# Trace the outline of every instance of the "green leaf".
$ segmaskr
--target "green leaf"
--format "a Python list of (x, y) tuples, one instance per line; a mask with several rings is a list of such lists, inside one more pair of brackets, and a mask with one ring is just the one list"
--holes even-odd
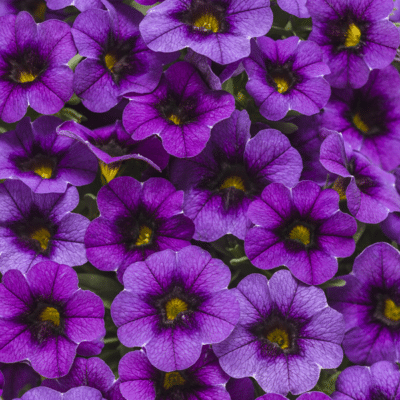
[(76, 54), (68, 63), (69, 67), (74, 71), (79, 62), (85, 57), (80, 56), (82, 55)]
[(342, 279), (332, 279), (318, 286), (322, 289), (325, 289), (331, 287), (342, 287), (346, 285), (346, 281)]
[(72, 108), (67, 107), (63, 107), (58, 113), (54, 114), (54, 116), (58, 117), (65, 121), (73, 120), (74, 121), (78, 123), (80, 123), (87, 120), (87, 118), (82, 115)]

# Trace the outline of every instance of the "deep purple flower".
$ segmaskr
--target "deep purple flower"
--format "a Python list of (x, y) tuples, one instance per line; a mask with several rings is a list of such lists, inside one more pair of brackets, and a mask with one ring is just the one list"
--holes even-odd
[(75, 186), (87, 185), (94, 180), (98, 168), (95, 156), (82, 144), (70, 138), (57, 135), (56, 128), (63, 122), (58, 118), (51, 116), (43, 116), (31, 123), (29, 116), (19, 122), (15, 130), (4, 133), (0, 137), (0, 179), (18, 179), (25, 183), (34, 193), (65, 193), (69, 182)]
[(253, 383), (250, 378), (246, 378), (242, 378), (238, 379), (230, 378), (226, 385), (226, 389), (229, 393), (232, 400), (255, 400), (255, 392)]
[(116, 4), (112, 5), (108, 3), (109, 10), (92, 9), (81, 13), (76, 19), (72, 28), (72, 32), (79, 54), (87, 58), (77, 65), (74, 75), (74, 90), (88, 109), (95, 112), (102, 112), (107, 111), (116, 105), (123, 95), (131, 92), (140, 93), (148, 93), (155, 89), (161, 77), (163, 64), (172, 61), (175, 57), (158, 54), (148, 49), (139, 32), (139, 22), (143, 19), (143, 15), (133, 8), (123, 4)]
[(398, 400), (400, 397), (400, 371), (396, 364), (384, 361), (374, 363), (371, 367), (359, 366), (352, 366), (345, 369), (339, 376), (336, 382), (336, 390), (331, 396), (333, 400), (346, 400), (350, 399), (359, 400), (380, 400), (389, 399)]
[(0, 272), (4, 273), (10, 269), (17, 269), (24, 273), (34, 265), (45, 260), (50, 260), (71, 266), (83, 265), (87, 260), (84, 243), (84, 236), (90, 221), (82, 215), (70, 212), (79, 204), (79, 194), (75, 187), (70, 186), (64, 194), (36, 194), (31, 192), (28, 187), (21, 182), (8, 180), (0, 185), (0, 244), (1, 248), (0, 261)]
[(100, 169), (107, 182), (111, 181), (115, 177), (119, 171), (123, 161), (131, 159), (142, 160), (160, 172), (167, 166), (169, 160), (169, 156), (163, 148), (160, 140), (153, 136), (139, 142), (132, 139), (123, 127), (121, 121), (117, 120), (114, 124), (91, 131), (91, 130), (73, 121), (68, 121), (62, 124), (57, 130), (58, 134), (67, 136), (75, 139), (86, 145), (99, 160)]
[(45, 387), (37, 387), (27, 391), (27, 392), (22, 395), (21, 400), (81, 400), (83, 399), (88, 400), (103, 400), (101, 393), (97, 390), (92, 388), (86, 387), (80, 387), (74, 388), (70, 390), (66, 393), (61, 393), (49, 388)]
[(53, 19), (64, 19), (66, 15), (63, 11), (56, 11), (49, 9), (47, 4), (50, 0), (2, 0), (0, 3), (0, 16), (3, 16), (11, 14), (17, 14), (22, 11), (30, 13), (37, 23), (43, 22), (44, 20)]
[(64, 22), (56, 20), (50, 20), (37, 24), (29, 13), (23, 11), (17, 15), (9, 15), (0, 17), (2, 44), (0, 50), (0, 118), (7, 122), (15, 122), (19, 120), (25, 115), (28, 105), (36, 111), (42, 114), (53, 114), (59, 111), (73, 94), (72, 85), (73, 72), (66, 63), (77, 53), (72, 38), (69, 25)]
[(164, 148), (168, 153), (177, 157), (192, 157), (200, 153), (204, 148), (210, 136), (210, 131), (214, 124), (229, 117), (235, 109), (235, 101), (232, 95), (223, 91), (211, 91), (202, 79), (194, 66), (186, 62), (178, 62), (173, 65), (164, 73), (158, 86), (151, 94), (139, 96), (130, 96), (131, 101), (126, 107), (123, 114), (123, 124), (134, 140), (142, 140), (154, 134), (160, 135)]
[[(327, 395), (325, 393), (319, 392), (308, 392), (310, 393), (305, 393), (298, 397), (298, 400), (330, 400), (331, 398)], [(287, 400), (287, 398), (281, 395), (277, 394), (271, 394), (266, 394), (262, 396), (257, 398), (256, 400)]]
[(109, 366), (101, 359), (97, 357), (93, 357), (88, 359), (77, 357), (67, 375), (64, 376), (55, 380), (46, 379), (42, 383), (42, 385), (56, 390), (61, 392), (65, 392), (75, 387), (82, 386), (86, 386), (94, 388), (100, 391), (103, 398), (110, 399), (109, 393), (115, 382), (115, 377)]
[(200, 356), (202, 344), (210, 344), (222, 341), (231, 333), (239, 317), (239, 306), (232, 291), (226, 289), (230, 281), (231, 276), (229, 268), (219, 259), (213, 259), (206, 251), (194, 246), (188, 246), (177, 252), (168, 249), (151, 255), (144, 261), (135, 263), (128, 267), (123, 278), (125, 289), (117, 295), (111, 306), (111, 316), (118, 329), (117, 333), (121, 343), (128, 347), (145, 346), (149, 362), (158, 369), (168, 372), (186, 369), (193, 365)]
[(255, 100), (256, 105), (260, 107), (260, 113), (269, 120), (278, 120), (283, 118), (290, 109), (294, 110), (306, 115), (317, 114), (327, 102), (330, 96), (330, 84), (322, 77), (330, 72), (329, 68), (322, 60), (322, 54), (318, 45), (311, 41), (302, 41), (295, 36), (282, 40), (275, 41), (267, 37), (262, 37), (253, 42), (251, 55), (243, 61), (249, 80), (245, 88)]
[[(392, 212), (388, 216), (380, 225), (383, 232), (387, 237), (399, 244), (400, 244), (400, 212)], [(396, 179), (395, 184), (397, 192), (400, 194), (400, 166), (393, 171)]]
[(136, 351), (128, 353), (122, 358), (119, 364), (120, 385), (120, 389), (125, 399), (130, 400), (158, 400), (187, 399), (208, 400), (213, 399), (230, 400), (230, 397), (224, 386), (228, 379), (228, 375), (224, 373), (219, 365), (218, 360), (212, 351), (209, 346), (203, 346), (202, 352), (196, 363), (187, 369), (178, 371), (164, 372), (157, 369), (150, 363), (144, 351)]
[(307, 0), (307, 7), (312, 19), (312, 29), (309, 39), (314, 41), (320, 45), (323, 53), (324, 60), (331, 69), (331, 74), (326, 77), (331, 86), (343, 88), (348, 84), (354, 88), (360, 88), (366, 83), (371, 69), (380, 69), (389, 65), (393, 60), (400, 42), (399, 32), (396, 26), (387, 19), (393, 8), (393, 0), (359, 0), (355, 1), (337, 0), (333, 2), (325, 0)]
[(235, 110), (230, 118), (220, 122), (213, 128), (210, 139), (202, 153), (192, 159), (184, 160), (176, 160), (171, 165), (170, 174), (171, 180), (177, 188), (185, 190), (184, 213), (193, 220), (195, 227), (194, 239), (205, 241), (214, 241), (226, 234), (231, 233), (243, 240), (251, 224), (246, 214), (249, 205), (254, 198), (259, 198), (264, 187), (272, 182), (282, 182), (289, 186), (293, 186), (298, 182), (302, 167), (301, 157), (295, 149), (291, 147), (288, 139), (277, 130), (267, 129), (258, 132), (254, 138), (250, 137), (250, 120), (246, 111)]
[(393, 7), (394, 5), (392, 13), (390, 15), (389, 19), (393, 22), (400, 22), (400, 0), (393, 0), (394, 2)]
[(321, 115), (321, 124), (327, 128), (341, 132), (345, 140), (354, 150), (358, 150), (376, 164), (385, 170), (389, 171), (400, 165), (400, 105), (399, 101), (400, 83), (399, 72), (391, 65), (381, 70), (372, 71), (367, 83), (362, 89), (353, 90), (349, 88), (342, 90), (334, 90), (331, 98)]
[(347, 200), (347, 205), (351, 214), (358, 220), (365, 223), (375, 224), (384, 220), (387, 216), (389, 212), (400, 211), (400, 197), (395, 188), (395, 176), (383, 170), (370, 162), (367, 158), (357, 151), (352, 151), (349, 145), (345, 146), (342, 135), (337, 132), (332, 131), (321, 145), (320, 161), (325, 168), (330, 172), (338, 175), (333, 185), (333, 189), (337, 190), (341, 200)]
[(104, 8), (103, 2), (100, 0), (46, 0), (48, 7), (53, 10), (57, 10), (62, 9), (69, 6), (75, 6), (78, 10), (82, 12), (91, 9), (99, 9)]
[(143, 184), (130, 177), (119, 177), (102, 187), (98, 195), (97, 199), (100, 216), (90, 223), (85, 236), (85, 242), (88, 260), (97, 268), (104, 271), (118, 270), (118, 278), (122, 283), (122, 276), (127, 266), (134, 262), (143, 260), (151, 254), (158, 251), (166, 249), (178, 250), (189, 245), (194, 231), (194, 223), (182, 213), (183, 191), (177, 191), (171, 183), (162, 178), (150, 178)]
[(238, 378), (252, 376), (266, 392), (273, 392), (285, 395), (289, 392), (296, 395), (312, 389), (317, 384), (320, 368), (337, 368), (341, 362), (343, 355), (341, 347), (344, 331), (344, 324), (342, 315), (328, 306), (323, 291), (317, 287), (305, 285), (294, 279), (288, 270), (280, 270), (273, 275), (269, 281), (262, 274), (252, 274), (247, 276), (239, 283), (235, 292), (240, 304), (240, 319), (231, 335), (221, 343), (213, 345), (213, 350), (219, 358), (220, 365), (231, 377)]
[(272, 24), (273, 15), (268, 0), (169, 0), (149, 10), (140, 25), (140, 31), (147, 45), (154, 51), (171, 52), (188, 47), (197, 53), (203, 55), (220, 64), (228, 64), (248, 56), (250, 52), (250, 38), (262, 36), (268, 32)]
[(78, 288), (78, 275), (71, 267), (50, 261), (46, 261), (34, 266), (24, 275), (18, 270), (7, 271), (3, 276), (0, 286), (0, 326), (2, 334), (0, 338), (0, 362), (8, 363), (29, 360), (35, 371), (44, 376), (50, 378), (60, 377), (68, 373), (76, 354), (76, 350), (79, 343), (85, 340), (93, 340), (105, 335), (104, 320), (104, 306), (101, 298), (89, 291), (83, 291)]
[(352, 237), (356, 232), (357, 224), (353, 217), (340, 211), (338, 205), (340, 196), (332, 189), (323, 189), (312, 181), (302, 181), (291, 190), (279, 183), (273, 183), (266, 187), (262, 193), (260, 200), (253, 201), (248, 210), (248, 217), (256, 226), (249, 230), (245, 239), (245, 251), (251, 262), (257, 267), (263, 269), (269, 269), (284, 265), (288, 267), (295, 277), (305, 283), (315, 285), (323, 283), (333, 277), (337, 271), (338, 266), (337, 257), (348, 257), (355, 251), (355, 243)]
[(343, 342), (343, 347), (346, 355), (353, 363), (370, 365), (375, 362), (383, 360), (400, 362), (400, 252), (388, 244), (383, 242), (374, 244), (368, 247), (355, 259), (352, 274), (340, 277), (346, 281), (346, 286), (328, 289), (329, 304), (344, 315), (346, 326), (346, 332)]
[(307, 0), (277, 0), (279, 7), (283, 10), (300, 18), (308, 18), (311, 16), (310, 15), (306, 6)]

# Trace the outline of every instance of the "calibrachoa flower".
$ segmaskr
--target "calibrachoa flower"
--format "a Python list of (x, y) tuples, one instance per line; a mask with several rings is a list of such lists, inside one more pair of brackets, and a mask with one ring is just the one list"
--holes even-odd
[(123, 114), (123, 124), (134, 140), (142, 140), (154, 134), (161, 136), (165, 150), (170, 154), (180, 158), (187, 157), (192, 157), (200, 153), (204, 148), (210, 136), (210, 131), (214, 124), (229, 117), (235, 109), (235, 101), (233, 96), (227, 92), (210, 90), (202, 79), (194, 66), (187, 62), (178, 62), (171, 66), (163, 75), (159, 85), (151, 94), (138, 96), (130, 95), (130, 102), (126, 107)]
[[(394, 212), (389, 214), (387, 218), (380, 224), (382, 230), (385, 235), (392, 240), (393, 240), (400, 244), (400, 212)], [(396, 190), (400, 195), (400, 166), (393, 171), (396, 178)]]
[(50, 260), (72, 266), (82, 265), (87, 261), (83, 239), (90, 221), (82, 215), (70, 212), (79, 204), (79, 194), (75, 187), (70, 186), (64, 194), (36, 194), (31, 192), (28, 187), (21, 182), (8, 180), (0, 185), (0, 244), (1, 248), (0, 263), (0, 272), (3, 273), (10, 269), (17, 269), (24, 273), (32, 266), (44, 260)]
[(308, 18), (311, 16), (310, 15), (306, 6), (307, 0), (277, 0), (279, 7), (283, 10), (300, 18)]
[(400, 165), (400, 105), (399, 101), (400, 79), (398, 71), (391, 65), (381, 70), (372, 71), (367, 83), (361, 89), (353, 90), (349, 88), (342, 90), (334, 90), (331, 98), (321, 115), (321, 124), (327, 128), (341, 132), (345, 140), (354, 150), (358, 150), (376, 164), (385, 170), (389, 171)]
[(104, 112), (115, 106), (123, 95), (131, 92), (140, 93), (148, 93), (155, 89), (161, 77), (163, 64), (173, 61), (174, 57), (158, 54), (148, 49), (140, 34), (138, 26), (143, 17), (141, 13), (133, 8), (123, 4), (116, 4), (112, 5), (108, 3), (109, 10), (91, 9), (79, 14), (73, 25), (72, 32), (79, 54), (87, 58), (77, 65), (74, 75), (74, 90), (88, 109), (95, 112)]
[(226, 289), (230, 281), (231, 276), (229, 268), (219, 259), (213, 259), (209, 253), (195, 246), (188, 246), (177, 252), (168, 249), (151, 255), (143, 262), (134, 263), (127, 268), (123, 278), (125, 289), (117, 295), (111, 306), (111, 316), (118, 329), (117, 333), (121, 343), (128, 347), (145, 346), (149, 362), (158, 369), (168, 372), (186, 369), (193, 365), (200, 357), (202, 345), (220, 342), (230, 334), (239, 318), (239, 306), (232, 291)]
[(65, 393), (61, 393), (49, 388), (43, 387), (37, 387), (29, 390), (21, 396), (21, 400), (80, 400), (84, 399), (91, 400), (103, 400), (101, 393), (97, 390), (93, 388), (86, 387), (82, 387), (74, 388)]
[(350, 399), (359, 400), (380, 400), (389, 399), (398, 400), (400, 396), (400, 371), (396, 364), (385, 361), (374, 363), (371, 367), (359, 366), (352, 366), (345, 369), (339, 376), (335, 384), (336, 390), (331, 396), (333, 400), (346, 400)]
[(142, 183), (130, 177), (120, 177), (114, 179), (100, 190), (97, 199), (100, 216), (90, 223), (85, 236), (85, 243), (88, 260), (97, 268), (104, 271), (118, 270), (118, 278), (122, 283), (122, 276), (127, 266), (134, 262), (143, 260), (153, 253), (165, 249), (179, 250), (184, 247), (189, 246), (194, 230), (194, 223), (182, 213), (183, 191), (177, 191), (171, 183), (162, 178), (151, 178)]
[(344, 324), (342, 315), (328, 306), (322, 289), (305, 285), (294, 279), (288, 270), (280, 270), (273, 275), (269, 281), (262, 274), (252, 274), (247, 276), (239, 283), (235, 292), (240, 304), (240, 320), (231, 334), (225, 341), (213, 345), (213, 349), (219, 359), (220, 364), (226, 373), (235, 378), (252, 376), (266, 392), (273, 392), (285, 395), (289, 392), (296, 395), (312, 389), (317, 383), (321, 368), (337, 368), (341, 362), (343, 355), (341, 347), (344, 331)]
[[(32, 15), (35, 21), (39, 23), (49, 19), (63, 19), (66, 15), (62, 12), (50, 10), (47, 6), (47, 2), (50, 0), (4, 0), (0, 2), (0, 16), (11, 14), (17, 14), (22, 11), (26, 11)], [(91, 1), (97, 1), (95, 0), (88, 0)]]
[(50, 261), (46, 261), (34, 266), (24, 275), (18, 270), (7, 271), (3, 276), (0, 286), (0, 326), (2, 334), (0, 338), (0, 362), (10, 363), (25, 360), (29, 361), (36, 372), (43, 376), (50, 378), (56, 378), (67, 374), (74, 360), (78, 344), (85, 340), (92, 340), (105, 335), (104, 320), (104, 307), (101, 298), (89, 291), (83, 291), (78, 288), (78, 275), (71, 267)]
[(262, 193), (260, 200), (253, 201), (248, 210), (248, 217), (256, 226), (249, 230), (245, 239), (245, 251), (251, 262), (257, 267), (263, 269), (270, 269), (284, 265), (288, 267), (295, 277), (308, 284), (316, 285), (325, 282), (334, 276), (338, 267), (337, 257), (348, 257), (355, 251), (355, 243), (352, 237), (356, 232), (357, 224), (353, 217), (340, 211), (338, 205), (340, 196), (332, 189), (323, 189), (312, 181), (302, 181), (291, 190), (280, 183), (273, 183), (266, 187)]
[(230, 378), (226, 385), (226, 389), (229, 393), (232, 400), (255, 400), (255, 392), (253, 383), (250, 378), (244, 378), (238, 379)]
[(343, 342), (343, 347), (346, 355), (353, 363), (370, 365), (375, 362), (383, 360), (396, 362), (400, 361), (400, 252), (386, 243), (375, 243), (367, 248), (355, 259), (352, 274), (340, 277), (346, 281), (346, 285), (340, 288), (329, 288), (327, 294), (330, 305), (344, 315), (346, 326), (346, 332)]
[(341, 200), (347, 200), (347, 205), (351, 214), (359, 221), (372, 224), (381, 222), (386, 218), (389, 212), (400, 211), (400, 197), (395, 188), (395, 176), (383, 170), (370, 162), (367, 158), (357, 151), (352, 151), (350, 147), (345, 145), (342, 135), (337, 132), (331, 131), (329, 135), (324, 141), (321, 146), (320, 155), (320, 160), (322, 164), (328, 171), (338, 175), (332, 187), (339, 193)]
[[(329, 400), (332, 398), (330, 397), (324, 393), (320, 392), (308, 392), (310, 393), (305, 393), (298, 397), (298, 400)], [(266, 394), (262, 396), (257, 398), (256, 400), (287, 400), (287, 398), (281, 395), (277, 394)]]
[(393, 0), (360, 0), (356, 1), (338, 0), (331, 2), (324, 0), (307, 0), (307, 7), (312, 19), (312, 29), (309, 39), (314, 41), (320, 45), (323, 53), (324, 60), (331, 69), (331, 74), (325, 77), (333, 87), (344, 88), (348, 83), (351, 87), (360, 88), (366, 83), (371, 69), (380, 69), (389, 65), (393, 60), (396, 54), (396, 50), (400, 43), (399, 31), (395, 25), (387, 19), (393, 8)]
[(264, 187), (271, 182), (282, 182), (289, 186), (293, 186), (298, 182), (302, 168), (301, 158), (297, 151), (291, 146), (289, 140), (279, 131), (272, 129), (261, 130), (254, 138), (250, 137), (250, 120), (246, 111), (235, 110), (230, 118), (220, 122), (213, 128), (210, 139), (202, 153), (192, 159), (184, 160), (176, 160), (171, 165), (170, 173), (172, 181), (176, 187), (185, 191), (184, 213), (194, 221), (196, 230), (193, 239), (205, 241), (214, 241), (228, 233), (232, 233), (240, 239), (244, 239), (247, 231), (252, 224), (246, 215), (249, 204), (255, 198), (259, 198)]
[(297, 37), (290, 37), (284, 40), (274, 40), (267, 37), (261, 37), (252, 43), (252, 51), (250, 57), (245, 59), (243, 63), (249, 78), (246, 89), (255, 100), (256, 105), (260, 107), (260, 113), (266, 118), (272, 120), (278, 120), (283, 118), (290, 109), (294, 110), (306, 115), (317, 114), (327, 102), (330, 96), (330, 84), (322, 77), (330, 72), (329, 68), (322, 60), (322, 54), (318, 45), (311, 41), (302, 41)]
[(0, 51), (0, 118), (7, 122), (16, 122), (24, 116), (27, 110), (28, 104), (36, 111), (43, 114), (53, 114), (59, 111), (73, 94), (72, 85), (73, 72), (66, 63), (77, 53), (72, 38), (69, 25), (64, 22), (56, 20), (50, 20), (37, 24), (29, 13), (24, 11), (16, 15), (7, 15), (0, 18), (2, 43)]
[(101, 172), (108, 182), (112, 180), (119, 171), (123, 161), (131, 159), (135, 159), (144, 161), (160, 172), (167, 166), (169, 160), (169, 156), (163, 148), (160, 140), (154, 136), (138, 142), (132, 139), (123, 127), (121, 121), (117, 120), (114, 124), (91, 131), (91, 130), (73, 121), (68, 121), (59, 126), (57, 130), (58, 134), (74, 138), (85, 144), (95, 155), (99, 161)]
[(94, 179), (98, 168), (95, 156), (88, 150), (86, 146), (72, 139), (57, 134), (56, 129), (63, 121), (58, 118), (51, 116), (43, 116), (31, 123), (29, 116), (21, 120), (14, 131), (6, 132), (0, 136), (0, 179), (18, 179), (25, 183), (34, 193), (65, 193), (69, 182), (76, 187), (91, 183)]
[(229, 378), (222, 370), (215, 355), (208, 346), (203, 346), (202, 352), (196, 363), (187, 369), (178, 371), (164, 372), (157, 369), (151, 365), (144, 351), (136, 351), (128, 353), (122, 358), (119, 364), (120, 386), (121, 392), (125, 399), (130, 400), (180, 400), (189, 399), (206, 400), (213, 399), (230, 400), (230, 397), (224, 386)]
[(78, 10), (82, 12), (91, 9), (100, 8), (100, 9), (104, 7), (102, 1), (98, 0), (46, 0), (47, 4), (48, 7), (53, 10), (57, 10), (62, 9), (69, 6), (73, 6), (77, 8)]
[(206, 56), (219, 64), (228, 64), (248, 56), (250, 52), (250, 38), (262, 36), (268, 32), (272, 24), (273, 15), (268, 0), (243, 0), (239, 1), (231, 0), (169, 0), (149, 10), (140, 25), (140, 31), (147, 45), (154, 51), (170, 52), (189, 47), (195, 52)]

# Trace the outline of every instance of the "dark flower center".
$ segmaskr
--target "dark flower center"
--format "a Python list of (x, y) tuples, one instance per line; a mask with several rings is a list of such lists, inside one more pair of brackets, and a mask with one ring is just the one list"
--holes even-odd
[(290, 245), (290, 247), (295, 248), (302, 249), (311, 247), (314, 243), (314, 237), (315, 227), (308, 222), (296, 219), (285, 228), (282, 235), (285, 240), (286, 238), (286, 243)]
[(57, 336), (62, 334), (64, 329), (64, 321), (62, 309), (59, 305), (48, 303), (44, 301), (38, 301), (33, 311), (28, 315), (23, 318), (24, 322), (28, 324), (33, 335), (39, 343), (41, 343), (51, 337)]
[(47, 10), (46, 3), (44, 0), (18, 0), (13, 2), (13, 4), (16, 9), (20, 11), (26, 11), (30, 13), (34, 18), (36, 22), (43, 22), (45, 19), (45, 15)]
[(223, 33), (229, 31), (229, 25), (226, 19), (226, 11), (227, 7), (224, 1), (200, 0), (192, 0), (192, 1), (188, 9), (175, 15), (176, 18), (181, 22), (191, 27), (193, 32), (200, 32), (206, 35), (214, 33)]
[(338, 193), (340, 197), (340, 201), (346, 200), (346, 191), (347, 187), (350, 182), (350, 178), (344, 178), (340, 176), (338, 176), (334, 182), (332, 188), (333, 189)]
[(281, 65), (273, 63), (266, 61), (265, 65), (267, 72), (266, 79), (269, 85), (275, 88), (279, 93), (283, 94), (288, 92), (296, 83), (300, 81), (300, 77), (297, 76), (292, 70), (293, 61), (289, 60), (285, 64)]
[(107, 140), (101, 140), (93, 137), (89, 137), (89, 142), (96, 147), (107, 154), (112, 157), (119, 157), (130, 153), (130, 146), (125, 143), (118, 140), (116, 134), (112, 134)]
[(170, 92), (166, 98), (155, 106), (157, 108), (161, 116), (171, 124), (180, 126), (191, 122), (196, 120), (197, 116), (196, 110), (197, 108), (197, 101), (193, 96), (183, 100), (178, 98), (178, 96)]
[(180, 372), (176, 371), (172, 371), (174, 372), (169, 372), (165, 373), (163, 385), (164, 389), (168, 390), (175, 386), (180, 386), (184, 385), (186, 381), (185, 380), (182, 376)]
[(378, 320), (382, 324), (391, 328), (400, 329), (400, 298), (395, 293), (385, 294), (379, 293), (374, 296), (375, 300), (374, 302), (376, 305), (373, 315), (374, 319)]

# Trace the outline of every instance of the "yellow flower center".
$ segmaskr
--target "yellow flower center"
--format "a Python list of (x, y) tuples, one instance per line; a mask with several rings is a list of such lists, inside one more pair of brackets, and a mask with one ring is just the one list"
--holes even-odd
[(280, 76), (277, 76), (273, 78), (273, 79), (277, 86), (277, 91), (280, 93), (284, 93), (288, 90), (290, 85), (289, 83), (284, 77)]
[(165, 307), (168, 321), (169, 320), (174, 320), (177, 316), (178, 314), (187, 310), (189, 305), (182, 300), (178, 298), (173, 298), (167, 302)]
[(115, 55), (111, 53), (107, 53), (105, 56), (105, 63), (107, 68), (112, 72), (113, 72), (113, 69), (118, 60), (116, 56)]
[(200, 30), (211, 31), (215, 33), (219, 31), (219, 24), (217, 18), (213, 15), (209, 13), (206, 13), (197, 18), (193, 24), (195, 28), (199, 28)]
[(346, 191), (347, 185), (345, 179), (341, 177), (338, 177), (334, 182), (332, 188), (333, 189), (339, 194), (340, 198), (340, 200), (346, 200)]
[(168, 120), (172, 122), (176, 125), (180, 125), (181, 123), (181, 121), (179, 117), (174, 114), (171, 114), (168, 118)]
[(288, 334), (285, 330), (277, 328), (267, 334), (267, 338), (270, 342), (275, 343), (282, 349), (285, 349), (289, 347), (289, 338)]
[(361, 30), (353, 23), (352, 22), (349, 26), (345, 35), (346, 38), (344, 43), (346, 47), (352, 47), (358, 45), (360, 41), (361, 35)]
[(365, 134), (366, 133), (369, 131), (369, 128), (367, 124), (363, 121), (359, 113), (356, 113), (353, 117), (353, 123), (356, 127), (359, 130), (363, 133)]
[(30, 72), (22, 71), (19, 75), (19, 82), (22, 83), (28, 83), (34, 81), (37, 77), (37, 75), (35, 75)]
[(54, 325), (58, 327), (60, 324), (60, 315), (57, 309), (52, 307), (46, 307), (41, 313), (39, 316), (40, 320), (43, 321), (51, 321)]
[(99, 161), (100, 169), (102, 175), (105, 179), (107, 183), (108, 183), (115, 178), (120, 169), (121, 163), (118, 162), (107, 164), (101, 161)]
[(306, 227), (302, 225), (296, 225), (291, 231), (289, 234), (290, 239), (299, 241), (303, 244), (306, 245), (310, 244), (310, 230)]
[(33, 168), (33, 172), (40, 176), (44, 179), (50, 179), (52, 176), (53, 169), (50, 161), (42, 160), (41, 162), (34, 165)]
[(182, 376), (178, 371), (174, 371), (172, 372), (167, 372), (165, 375), (163, 384), (164, 388), (164, 389), (168, 390), (174, 386), (180, 386), (185, 384), (185, 380)]
[(148, 244), (150, 242), (152, 234), (152, 230), (148, 227), (145, 225), (141, 225), (139, 231), (139, 235), (135, 243), (136, 246), (140, 246)]
[(31, 239), (36, 240), (38, 241), (42, 250), (46, 250), (48, 248), (48, 244), (51, 236), (50, 232), (45, 228), (40, 228), (36, 230), (31, 234)]
[(224, 181), (220, 187), (221, 190), (224, 189), (228, 188), (233, 187), (239, 190), (244, 191), (245, 191), (245, 187), (244, 182), (241, 177), (235, 176), (231, 176), (224, 180)]
[(398, 306), (390, 299), (386, 299), (385, 303), (384, 316), (388, 319), (396, 322), (400, 321), (400, 306)]
[(39, 22), (43, 22), (45, 19), (46, 8), (46, 4), (44, 1), (40, 1), (37, 5), (33, 12), (33, 15), (36, 21)]

